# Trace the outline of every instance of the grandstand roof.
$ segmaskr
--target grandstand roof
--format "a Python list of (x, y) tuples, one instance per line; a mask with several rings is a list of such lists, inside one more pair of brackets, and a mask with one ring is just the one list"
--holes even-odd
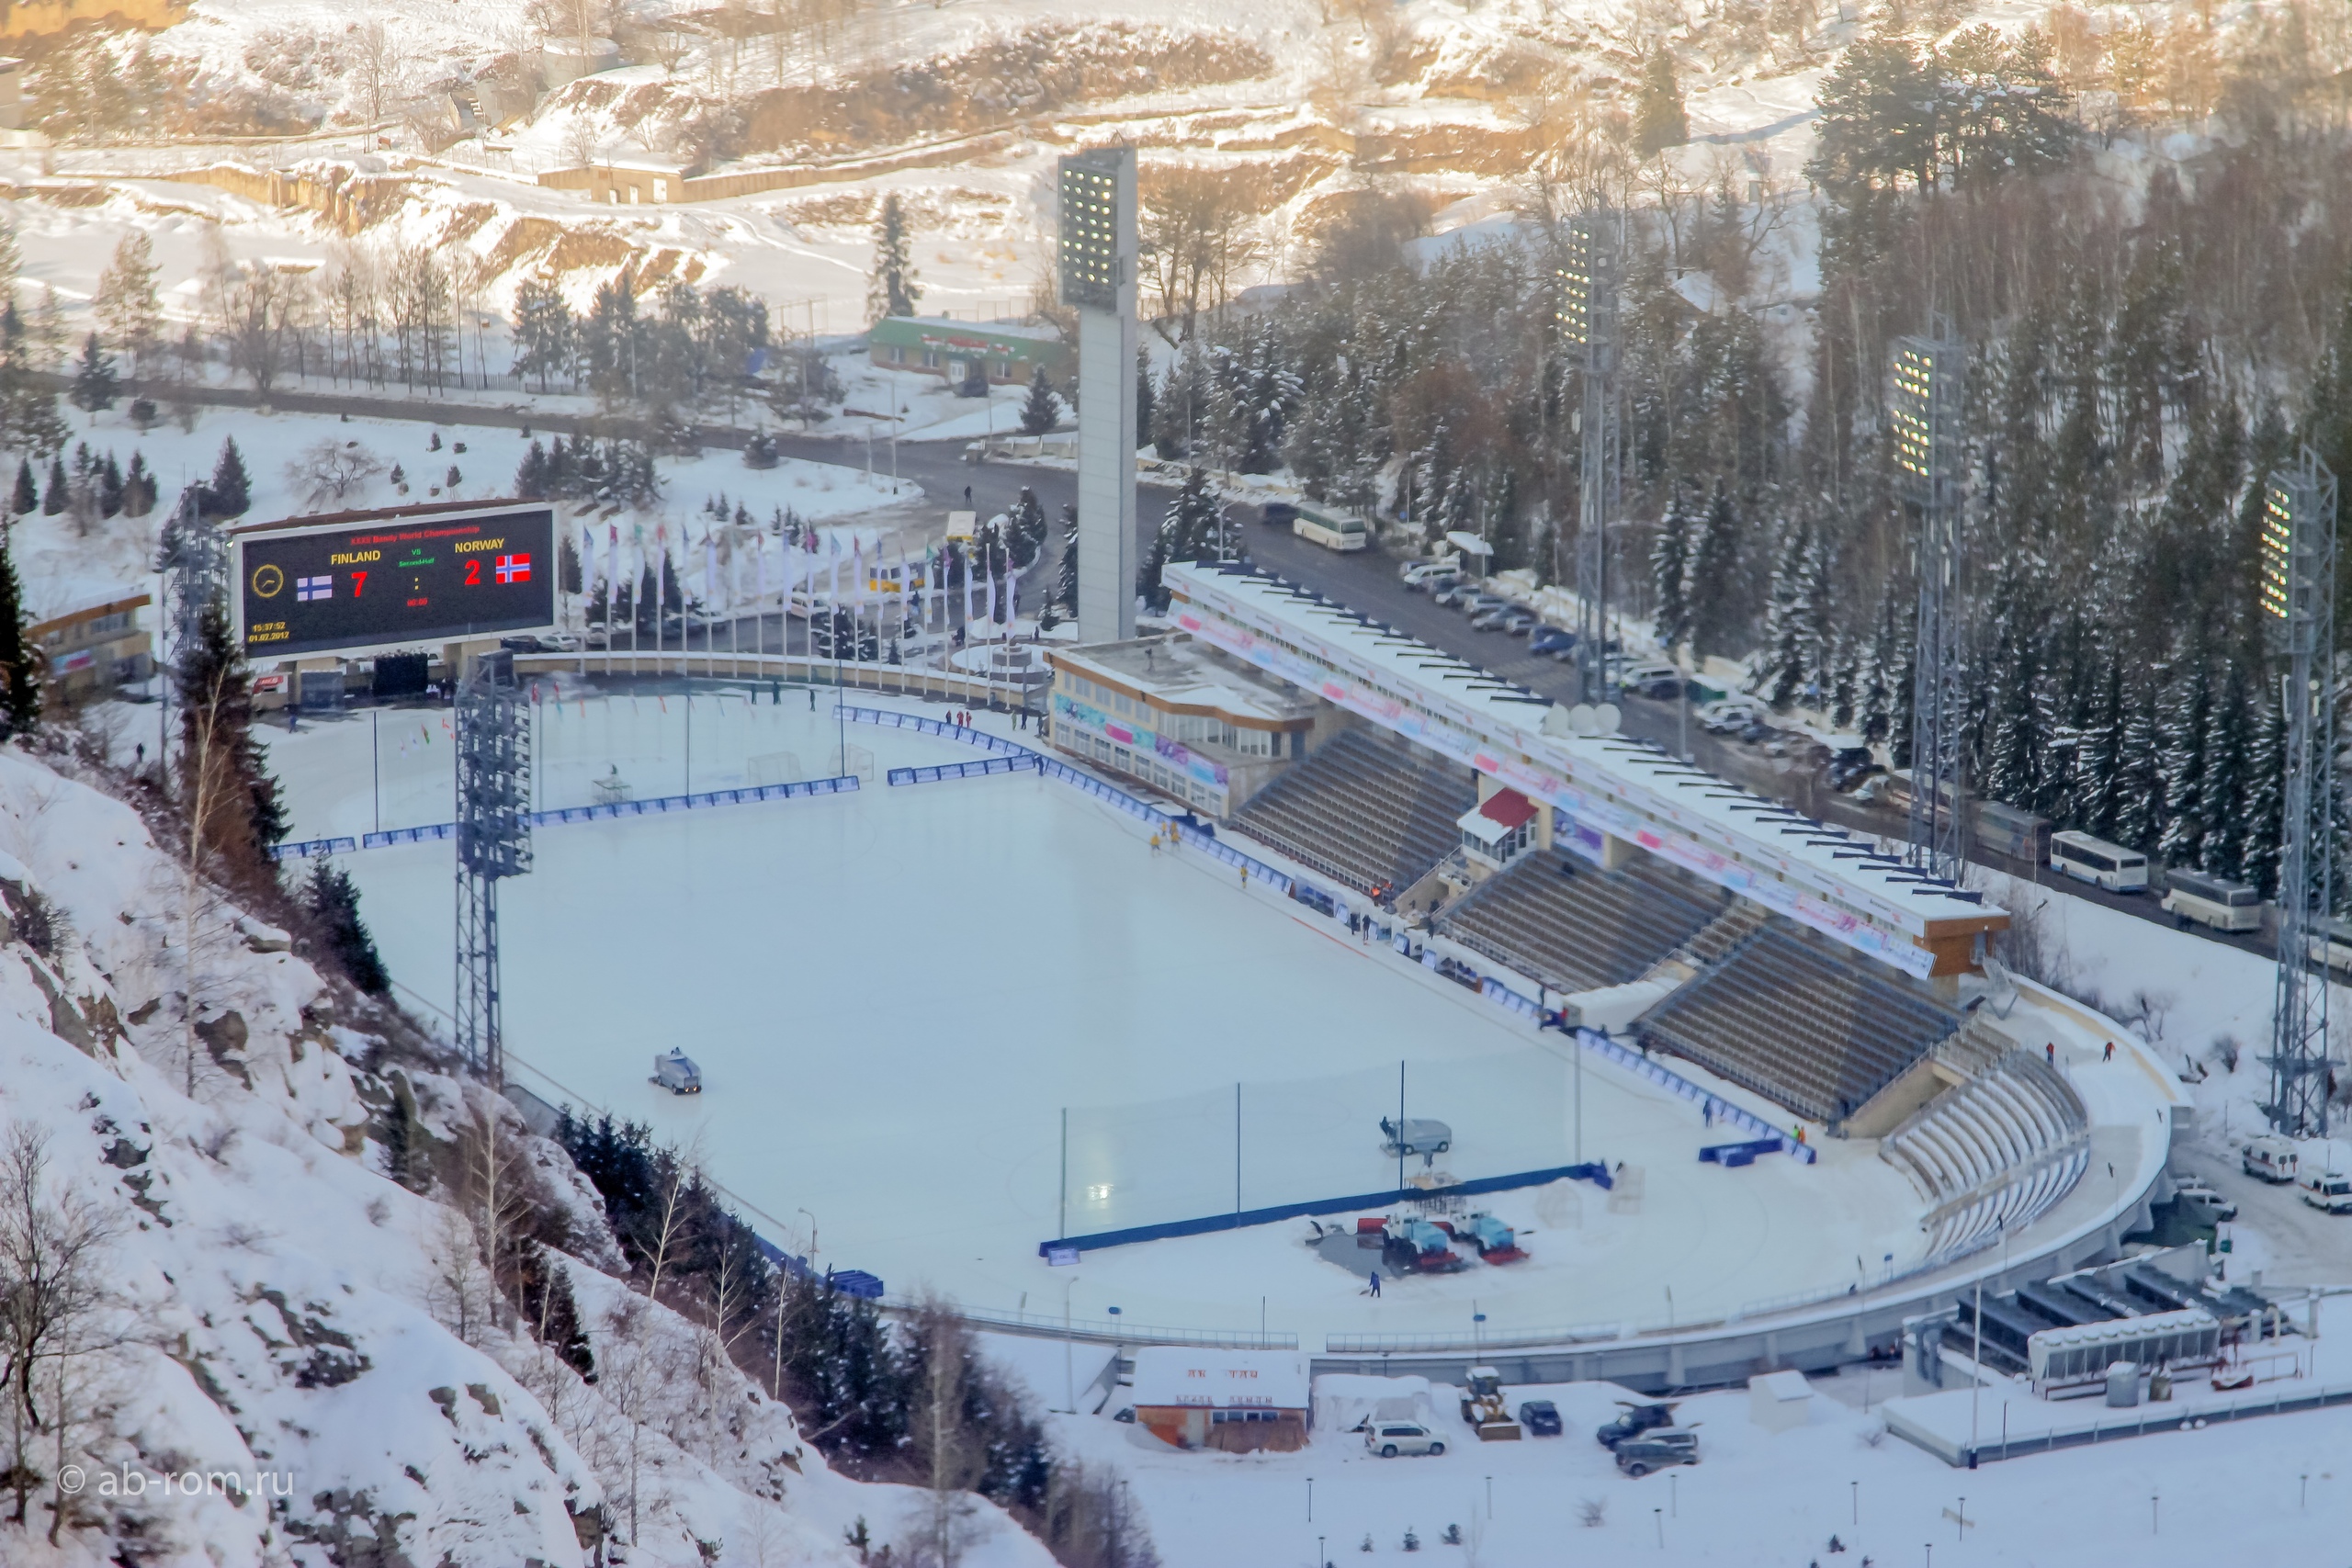
[(2007, 924), (2007, 915), (1973, 894), (1877, 852), (1871, 842), (1738, 787), (1645, 742), (1623, 736), (1583, 737), (1544, 733), (1552, 700), (1272, 574), (1238, 567), (1170, 565), (1163, 578), (1178, 601), (1171, 613), (1178, 626), (1265, 670), (1496, 778), (1591, 828), (1624, 839), (1913, 974), (1952, 971), (1951, 943)]

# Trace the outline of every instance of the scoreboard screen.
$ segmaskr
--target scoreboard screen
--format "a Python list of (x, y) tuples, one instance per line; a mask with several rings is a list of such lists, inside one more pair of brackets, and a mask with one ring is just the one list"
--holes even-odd
[(421, 510), (250, 532), (237, 538), (237, 602), (241, 636), (248, 654), (262, 659), (436, 644), (552, 626), (558, 576), (553, 511), (543, 505), (509, 503), (461, 509)]

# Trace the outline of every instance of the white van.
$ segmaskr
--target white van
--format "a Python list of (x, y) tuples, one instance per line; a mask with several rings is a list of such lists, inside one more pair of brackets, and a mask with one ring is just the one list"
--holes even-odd
[(2167, 888), (2160, 906), (2184, 930), (2193, 921), (2224, 932), (2257, 931), (2262, 926), (2261, 898), (2258, 890), (2250, 885), (2188, 870), (2169, 870), (2165, 874)]
[(1432, 579), (1459, 577), (1461, 563), (1458, 555), (1437, 558), (1408, 561), (1401, 566), (1399, 573), (1400, 581), (1409, 588), (1420, 589)]
[(2274, 1134), (2263, 1134), (2256, 1136), (2241, 1148), (2242, 1168), (2245, 1174), (2275, 1185), (2293, 1180), (2297, 1174), (2299, 1160), (2296, 1145), (2291, 1140)]
[(2306, 1205), (2332, 1213), (2352, 1213), (2352, 1179), (2341, 1173), (2331, 1171), (2324, 1173), (2307, 1173), (2298, 1179), (2299, 1195)]
[(1301, 505), (1292, 525), (1295, 536), (1340, 552), (1360, 551), (1369, 547), (1368, 526), (1362, 518), (1333, 513), (1325, 513)]
[(2147, 856), (2079, 831), (2068, 830), (2051, 834), (2049, 866), (2061, 874), (2093, 884), (2111, 892), (2143, 892), (2148, 886)]

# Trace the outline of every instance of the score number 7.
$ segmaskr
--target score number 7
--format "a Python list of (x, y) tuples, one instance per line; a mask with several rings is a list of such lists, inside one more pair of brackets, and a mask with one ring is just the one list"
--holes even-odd
[(368, 572), (365, 570), (356, 570), (352, 573), (353, 581), (353, 594), (355, 598), (361, 596), (364, 592), (364, 584)]

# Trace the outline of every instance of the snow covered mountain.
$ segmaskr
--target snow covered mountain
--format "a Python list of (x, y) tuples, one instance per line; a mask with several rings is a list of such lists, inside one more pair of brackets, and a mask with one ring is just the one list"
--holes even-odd
[[(594, 1195), (558, 1145), (530, 1136), (503, 1100), (433, 1069), (412, 1034), (288, 950), (288, 939), (186, 875), (130, 806), (15, 748), (0, 753), (0, 1286), (46, 1280), (44, 1329), (8, 1345), (26, 1413), (0, 1431), (17, 1461), (0, 1483), (0, 1561), (24, 1565), (96, 1562), (574, 1564), (601, 1539), (639, 1543), (612, 1560), (661, 1564), (858, 1562), (843, 1537), (862, 1518), (886, 1540), (909, 1508), (909, 1491), (841, 1478), (701, 1328), (603, 1272), (620, 1259)], [(545, 1253), (534, 1326), (497, 1309), (481, 1266), (481, 1213), (522, 1212), (515, 1202), (441, 1201), (469, 1148), (496, 1156), (502, 1182), (571, 1229), (570, 1253)], [(995, 1509), (982, 1507), (973, 1562), (1043, 1564), (1046, 1552)], [(578, 1332), (533, 1335), (567, 1312)]]

